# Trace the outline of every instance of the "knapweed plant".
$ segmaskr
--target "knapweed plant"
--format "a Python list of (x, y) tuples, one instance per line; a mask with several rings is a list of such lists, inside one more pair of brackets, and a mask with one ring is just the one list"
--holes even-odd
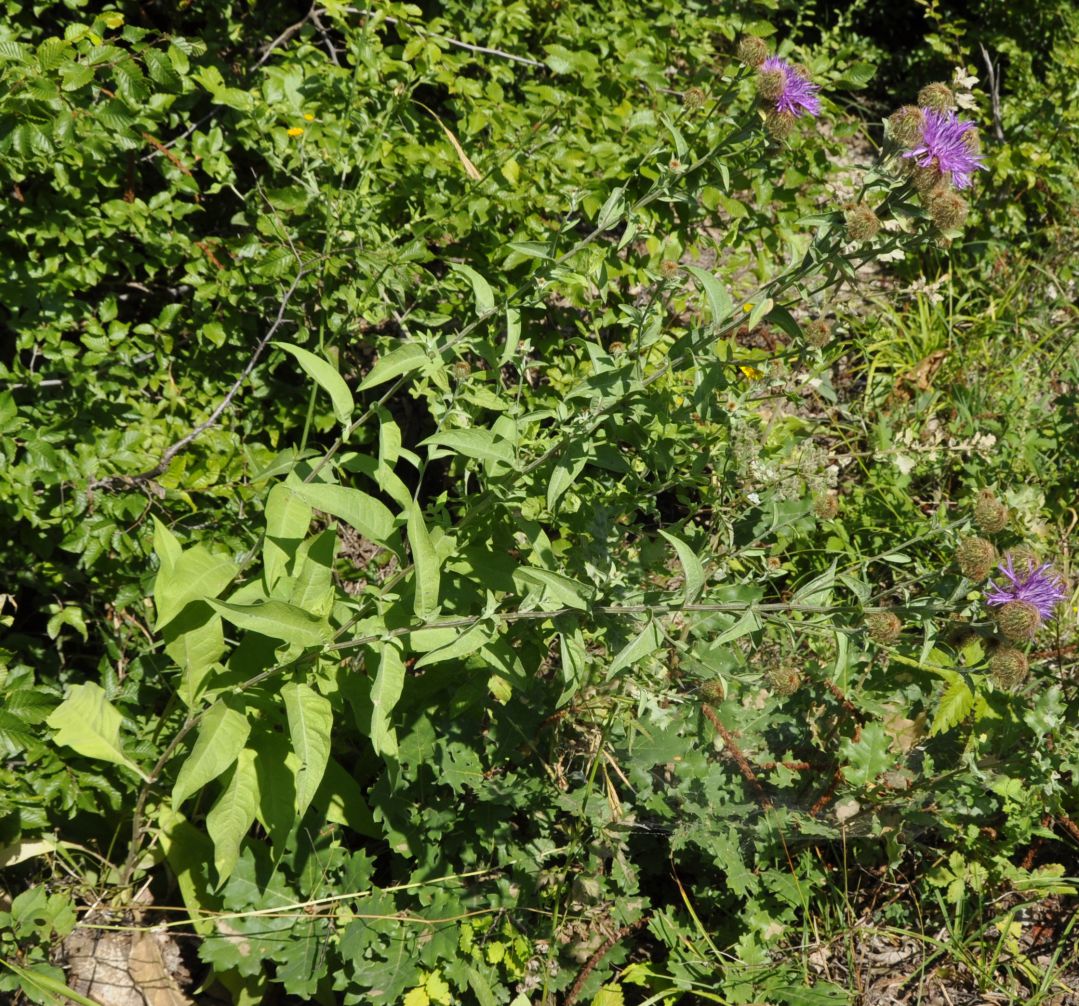
[[(49, 21), (18, 14), (0, 45), (0, 135), (12, 260), (1, 398), (12, 585), (0, 600), (12, 640), (2, 652), (0, 847), (30, 887), (44, 857), (57, 864), (79, 924), (46, 897), (32, 955), (5, 941), (0, 987), (45, 1003), (60, 979), (37, 944), (102, 926), (134, 931), (163, 919), (190, 937), (190, 988), (218, 983), (240, 1004), (283, 993), (292, 1002), (441, 1004), (674, 1002), (713, 992), (725, 1001), (800, 1001), (798, 989), (847, 1001), (838, 984), (810, 979), (791, 956), (848, 840), (883, 872), (997, 831), (978, 876), (985, 888), (1030, 877), (1018, 854), (1069, 812), (1075, 744), (1060, 736), (1073, 695), (1062, 666), (1070, 572), (1016, 550), (1052, 547), (1044, 498), (981, 492), (978, 470), (931, 489), (908, 478), (887, 413), (864, 414), (856, 300), (863, 288), (956, 256), (990, 156), (949, 86), (931, 83), (883, 123), (859, 119), (847, 98), (875, 69), (742, 16), (704, 16), (694, 4), (513, 5), (484, 11), (454, 0), (432, 21), (410, 4), (328, 5), (287, 17), (194, 2), (169, 16), (48, 4)], [(895, 395), (931, 391), (929, 367), (895, 375)]]

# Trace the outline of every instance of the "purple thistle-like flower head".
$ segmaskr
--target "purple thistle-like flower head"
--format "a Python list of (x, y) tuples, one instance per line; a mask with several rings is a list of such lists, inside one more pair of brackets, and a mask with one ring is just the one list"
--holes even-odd
[(798, 116), (806, 113), (815, 117), (819, 115), (821, 106), (817, 93), (820, 88), (805, 77), (794, 67), (785, 60), (779, 57), (772, 56), (764, 60), (759, 69), (761, 73), (780, 72), (784, 79), (782, 90), (774, 100), (774, 107), (776, 112)]
[(913, 149), (903, 155), (921, 167), (935, 167), (944, 175), (949, 176), (957, 190), (971, 187), (974, 170), (986, 170), (976, 143), (977, 132), (971, 122), (958, 118), (954, 112), (925, 109), (923, 113), (924, 121), (921, 139)]
[(1001, 606), (1017, 600), (1035, 607), (1042, 620), (1051, 618), (1057, 605), (1067, 597), (1064, 582), (1048, 563), (1037, 566), (1032, 562), (1028, 562), (1025, 573), (1016, 572), (1010, 557), (997, 567), (1006, 580), (1002, 583), (994, 582), (986, 598), (986, 603), (991, 606)]

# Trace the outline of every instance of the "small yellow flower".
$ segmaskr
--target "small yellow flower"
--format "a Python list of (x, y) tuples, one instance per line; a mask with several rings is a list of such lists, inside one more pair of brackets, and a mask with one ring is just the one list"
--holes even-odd
[(747, 303), (743, 305), (742, 309), (744, 313), (749, 313), (753, 310), (754, 306), (752, 303)]
[(287, 135), (294, 138), (303, 135), (304, 131), (303, 127), (292, 127), (287, 130)]
[(305, 121), (310, 122), (314, 121), (315, 117), (312, 113), (304, 113), (303, 117)]
[(764, 374), (762, 371), (752, 366), (740, 365), (739, 370), (749, 379), (755, 381), (763, 378)]

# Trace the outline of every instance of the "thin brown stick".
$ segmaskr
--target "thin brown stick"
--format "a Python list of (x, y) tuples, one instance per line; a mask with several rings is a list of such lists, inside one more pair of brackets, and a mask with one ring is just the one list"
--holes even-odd
[(288, 305), (305, 273), (302, 266), (282, 299), (274, 321), (260, 340), (244, 368), (222, 400), (207, 419), (165, 450), (154, 467), (135, 476), (111, 476), (91, 482), (88, 489), (111, 488), (117, 484), (138, 486), (150, 481), (163, 473), (175, 457), (203, 433), (215, 425), (230, 406), (246, 380), (254, 369), (266, 347), (284, 321)]
[(635, 922), (625, 926), (607, 938), (593, 953), (585, 963), (563, 1001), (563, 1006), (572, 1006), (576, 1002), (587, 979), (602, 958), (618, 943), (631, 933), (647, 924), (651, 916), (645, 915)]
[(723, 725), (710, 705), (706, 703), (701, 706), (703, 713), (709, 720), (722, 739), (728, 751), (744, 777), (756, 794), (764, 810), (772, 810), (773, 804), (765, 792), (759, 780), (750, 765), (748, 760), (735, 741), (732, 735)]
[(1063, 814), (1057, 816), (1056, 821), (1073, 839), (1079, 842), (1079, 826), (1071, 818)]

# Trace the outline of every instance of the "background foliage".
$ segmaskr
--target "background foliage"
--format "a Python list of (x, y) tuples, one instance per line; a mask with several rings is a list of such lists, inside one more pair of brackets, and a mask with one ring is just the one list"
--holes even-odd
[[(1004, 690), (987, 673), (995, 637), (980, 588), (952, 563), (978, 489), (991, 488), (1011, 511), (997, 547), (1031, 546), (1069, 578), (1076, 517), (1076, 13), (1069, 4), (819, 3), (379, 3), (374, 11), (281, 4), (5, 2), (0, 38), (0, 163), (5, 269), (0, 275), (0, 571), (0, 860), (4, 890), (0, 990), (55, 1002), (64, 938), (108, 908), (127, 926), (148, 903), (183, 928), (191, 994), (328, 1003), (850, 1002), (858, 992), (855, 933), (919, 935), (926, 975), (942, 952), (923, 935), (948, 930), (953, 964), (974, 989), (1045, 995), (1067, 956), (1034, 970), (1013, 926), (1022, 905), (1073, 895), (1079, 788), (1074, 598), (1031, 648), (1031, 677)], [(964, 233), (941, 241), (883, 164), (883, 116), (957, 70), (982, 78), (973, 93), (987, 161)], [(808, 67), (822, 88), (824, 115), (783, 144), (768, 139), (734, 46), (748, 32)], [(896, 210), (881, 236), (863, 248), (842, 242), (842, 210), (867, 190)], [(863, 615), (887, 607), (903, 616), (897, 640), (870, 640)]]

